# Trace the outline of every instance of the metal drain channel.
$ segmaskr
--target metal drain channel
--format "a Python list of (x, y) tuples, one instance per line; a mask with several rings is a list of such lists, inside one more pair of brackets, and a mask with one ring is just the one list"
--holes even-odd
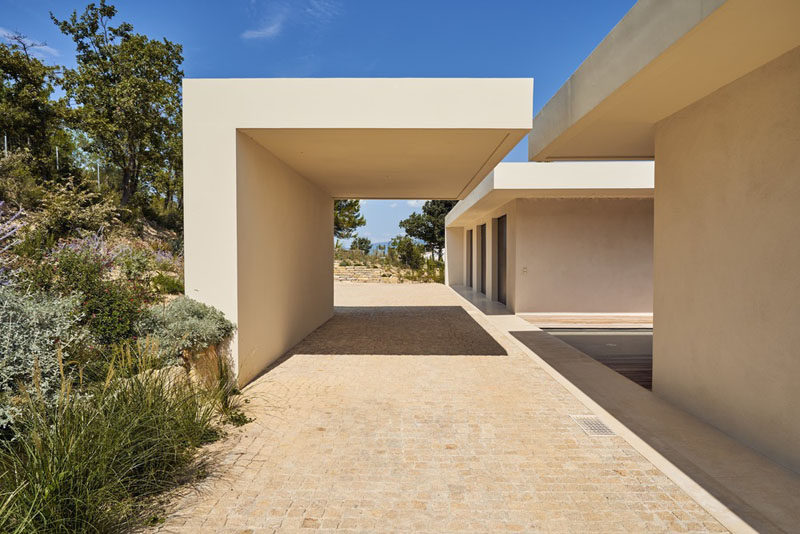
[(610, 436), (615, 435), (613, 431), (602, 422), (601, 422), (597, 416), (593, 415), (569, 415), (584, 431), (587, 435), (594, 436)]

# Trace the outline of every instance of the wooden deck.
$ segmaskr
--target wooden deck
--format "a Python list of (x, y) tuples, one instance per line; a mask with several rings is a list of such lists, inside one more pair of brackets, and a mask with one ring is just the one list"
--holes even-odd
[(623, 329), (593, 326), (589, 328), (571, 325), (567, 327), (546, 328), (545, 331), (643, 387), (652, 390), (652, 330), (643, 327)]
[(652, 355), (626, 355), (622, 356), (591, 356), (596, 360), (648, 390), (652, 390)]
[(562, 313), (549, 314), (543, 313), (531, 313), (529, 314), (518, 314), (521, 318), (541, 328), (557, 328), (561, 327), (590, 328), (652, 328), (653, 322), (653, 314), (604, 314), (596, 313), (584, 314)]

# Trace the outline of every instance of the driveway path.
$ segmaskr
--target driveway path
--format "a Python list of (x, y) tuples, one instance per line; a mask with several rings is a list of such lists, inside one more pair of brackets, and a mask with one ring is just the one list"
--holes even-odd
[(719, 523), (619, 436), (590, 437), (568, 416), (590, 412), (504, 335), (496, 331), (477, 310), (443, 285), (336, 284), (337, 315), (293, 349), (287, 359), (248, 387), (249, 410), (257, 419), (215, 446), (223, 463), (217, 474), (180, 500), (161, 531), (181, 533), (218, 532), (229, 533), (308, 532), (312, 529), (377, 532), (709, 532), (725, 531)]

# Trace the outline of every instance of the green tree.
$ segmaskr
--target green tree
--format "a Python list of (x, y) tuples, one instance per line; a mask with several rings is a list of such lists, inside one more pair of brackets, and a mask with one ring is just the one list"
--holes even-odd
[(127, 204), (138, 190), (142, 176), (153, 177), (163, 165), (170, 141), (175, 134), (175, 125), (180, 124), (182, 46), (165, 39), (158, 41), (134, 32), (131, 24), (124, 22), (112, 27), (109, 22), (118, 13), (114, 6), (100, 0), (99, 4), (90, 3), (80, 17), (74, 11), (68, 19), (59, 20), (51, 13), (51, 17), (61, 31), (75, 41), (77, 68), (64, 70), (63, 86), (70, 101), (74, 106), (74, 121), (88, 134), (92, 150), (105, 156), (121, 173), (119, 188), (122, 205)]
[(352, 241), (350, 245), (350, 250), (361, 250), (366, 256), (370, 253), (372, 246), (371, 242), (367, 237), (354, 236)]
[(182, 163), (182, 135), (179, 123), (173, 127), (173, 133), (170, 135), (163, 154), (163, 164), (157, 171), (152, 182), (153, 188), (160, 198), (161, 205), (160, 209), (166, 213), (173, 211), (181, 212), (183, 208), (183, 186)]
[(40, 187), (33, 171), (31, 163), (33, 158), (28, 150), (11, 151), (5, 158), (0, 152), (0, 203), (5, 202), (19, 208), (29, 209), (39, 204), (44, 194), (44, 189)]
[[(66, 176), (70, 171), (68, 157), (71, 151), (68, 134), (63, 129), (63, 120), (66, 109), (62, 102), (52, 100), (51, 95), (58, 80), (56, 67), (46, 65), (31, 54), (31, 50), (44, 45), (29, 40), (23, 35), (17, 33), (6, 37), (9, 43), (0, 43), (0, 136), (5, 135), (11, 152), (29, 151), (30, 156), (26, 159), (32, 174), (40, 179), (50, 179), (59, 174)], [(59, 166), (56, 163), (56, 147), (60, 148)]]
[(351, 200), (334, 200), (334, 236), (337, 238), (349, 238), (353, 236), (356, 229), (361, 226), (364, 226), (366, 222), (364, 217), (360, 213), (360, 200), (349, 199)]
[(431, 200), (424, 203), (421, 214), (415, 212), (399, 223), (408, 236), (421, 240), (424, 244), (426, 250), (437, 254), (438, 258), (441, 262), (445, 241), (445, 217), (457, 201), (441, 200)]
[(394, 237), (391, 242), (391, 248), (395, 250), (399, 261), (408, 267), (415, 270), (419, 269), (423, 266), (424, 258), (422, 252), (422, 247), (413, 241), (413, 239), (406, 235)]
[(164, 196), (165, 210), (173, 202), (179, 210), (183, 210), (183, 167), (182, 148), (183, 144), (182, 133), (182, 124), (179, 119), (178, 123), (173, 125), (174, 136), (173, 134), (168, 145), (169, 149), (166, 153), (166, 167), (170, 177), (167, 182), (167, 186), (163, 192)]

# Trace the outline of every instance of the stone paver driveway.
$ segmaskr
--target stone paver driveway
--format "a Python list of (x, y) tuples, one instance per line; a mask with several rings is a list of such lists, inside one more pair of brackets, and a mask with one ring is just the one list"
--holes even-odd
[(442, 285), (337, 285), (337, 316), (300, 343), (285, 361), (247, 387), (248, 409), (257, 419), (215, 446), (222, 463), (215, 475), (176, 503), (175, 511), (160, 530), (179, 533), (218, 532), (232, 533), (307, 532), (313, 529), (376, 532), (690, 532), (725, 531), (719, 523), (619, 436), (590, 437), (568, 416), (589, 411), (504, 335), (494, 330), (483, 315)]

